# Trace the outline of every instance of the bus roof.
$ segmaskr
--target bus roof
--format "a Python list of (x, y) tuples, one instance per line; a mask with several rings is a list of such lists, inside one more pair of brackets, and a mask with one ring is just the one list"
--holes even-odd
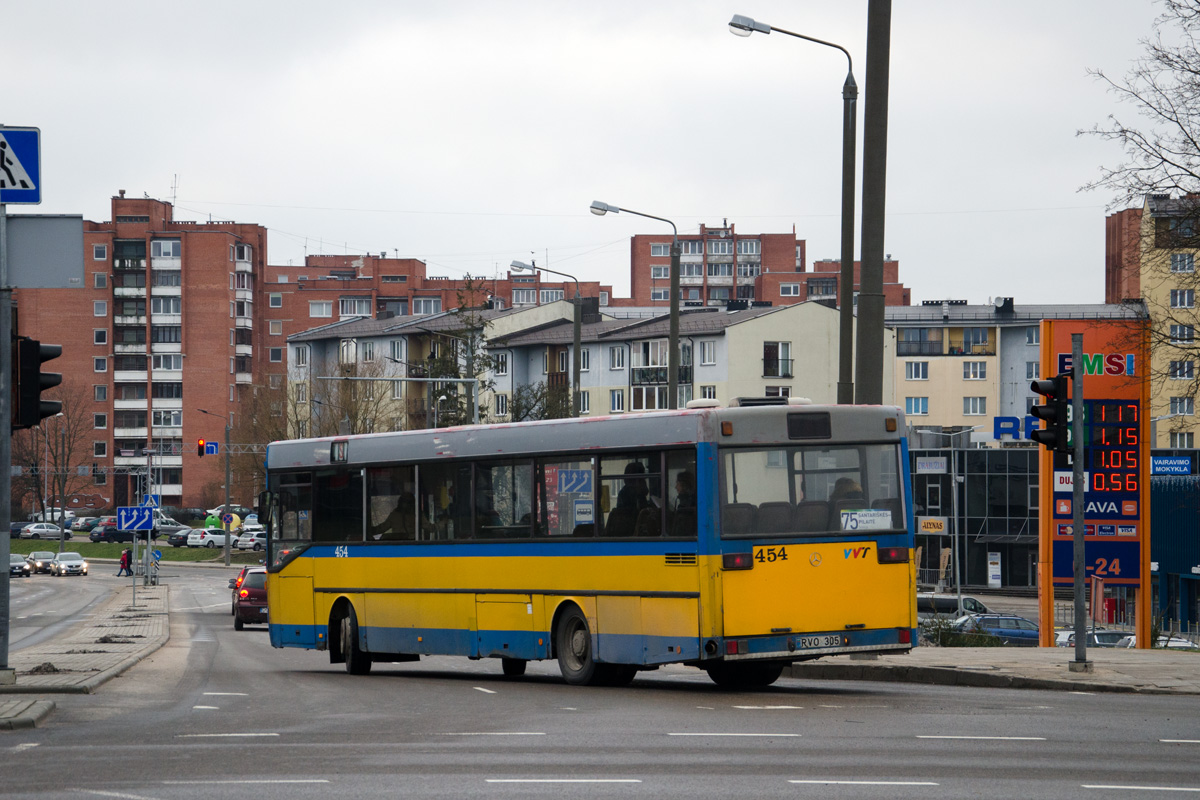
[[(648, 447), (684, 446), (706, 441), (727, 445), (878, 441), (899, 441), (904, 429), (903, 412), (894, 406), (775, 405), (734, 408), (715, 407), (618, 415), (470, 426), (278, 441), (267, 447), (267, 468), (271, 470), (324, 466), (333, 463), (334, 443), (345, 443), (343, 464), (359, 464), (434, 460), (453, 457), (498, 458), (539, 453), (620, 450)], [(794, 415), (829, 415), (828, 436), (790, 441), (786, 417)], [(723, 436), (720, 423), (732, 422), (732, 432)]]

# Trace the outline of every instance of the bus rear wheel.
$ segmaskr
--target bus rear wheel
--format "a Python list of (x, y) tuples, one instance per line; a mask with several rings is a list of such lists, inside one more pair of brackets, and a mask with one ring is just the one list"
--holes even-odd
[(705, 668), (711, 680), (722, 688), (759, 688), (771, 685), (781, 676), (784, 664), (780, 662), (759, 662), (757, 663), (720, 663), (708, 665)]
[(358, 628), (355, 610), (351, 607), (347, 609), (346, 616), (342, 617), (340, 626), (341, 638), (341, 648), (347, 672), (354, 675), (364, 675), (370, 672), (372, 663), (368, 654), (362, 651), (358, 643)]

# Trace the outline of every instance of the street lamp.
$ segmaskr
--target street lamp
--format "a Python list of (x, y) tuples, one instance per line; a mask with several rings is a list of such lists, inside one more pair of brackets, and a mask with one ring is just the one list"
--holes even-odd
[(439, 428), (438, 417), (441, 403), (445, 402), (448, 399), (446, 395), (442, 395), (436, 399), (434, 409), (434, 428)]
[(1150, 432), (1151, 446), (1153, 448), (1159, 447), (1157, 440), (1157, 421), (1189, 415), (1176, 412), (1156, 417), (1151, 418)]
[(756, 32), (767, 34), (773, 31), (840, 50), (848, 59), (848, 73), (843, 86), (843, 132), (841, 242), (841, 284), (839, 378), (836, 400), (840, 404), (854, 403), (853, 382), (853, 309), (854, 265), (853, 248), (854, 226), (854, 191), (856, 144), (856, 114), (857, 86), (853, 75), (852, 60), (848, 51), (840, 45), (771, 26), (742, 15), (734, 15), (729, 24), (730, 32), (745, 38)]
[(676, 226), (671, 220), (594, 200), (589, 208), (594, 215), (602, 216), (610, 212), (615, 213), (623, 212), (664, 222), (672, 226), (673, 232), (673, 241), (670, 252), (670, 310), (668, 366), (668, 409), (678, 409), (678, 373), (680, 357), (679, 348), (680, 264), (680, 245)]
[(225, 497), (223, 513), (221, 516), (225, 534), (224, 555), (225, 566), (229, 566), (231, 562), (230, 523), (227, 521), (231, 513), (230, 508), (230, 491), (231, 479), (229, 443), (230, 423), (227, 416), (202, 409), (197, 409), (200, 413), (225, 419), (224, 436), (225, 472)]
[(518, 271), (543, 271), (569, 278), (575, 282), (573, 326), (572, 387), (571, 417), (576, 417), (580, 416), (581, 335), (582, 311), (580, 290), (578, 280), (572, 275), (544, 267), (537, 267), (535, 262), (530, 264), (515, 260), (509, 266)]

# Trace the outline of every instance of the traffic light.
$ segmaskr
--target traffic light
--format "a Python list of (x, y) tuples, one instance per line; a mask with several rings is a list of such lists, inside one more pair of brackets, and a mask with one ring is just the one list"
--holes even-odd
[(12, 430), (27, 429), (38, 425), (42, 419), (60, 413), (62, 409), (62, 403), (58, 401), (41, 399), (42, 391), (59, 385), (62, 381), (61, 373), (41, 372), (42, 363), (61, 356), (62, 349), (60, 345), (44, 344), (36, 340), (21, 336), (17, 341), (16, 354), (14, 365), (16, 391), (12, 414)]
[(1049, 379), (1031, 381), (1031, 390), (1037, 394), (1044, 396), (1047, 401), (1045, 405), (1034, 405), (1030, 412), (1033, 417), (1047, 422), (1046, 426), (1031, 433), (1031, 438), (1055, 453), (1070, 453), (1069, 399), (1068, 395), (1071, 372), (1068, 371)]
[(202, 458), (205, 454), (206, 446), (206, 441), (203, 439), (199, 439), (197, 445), (197, 456)]

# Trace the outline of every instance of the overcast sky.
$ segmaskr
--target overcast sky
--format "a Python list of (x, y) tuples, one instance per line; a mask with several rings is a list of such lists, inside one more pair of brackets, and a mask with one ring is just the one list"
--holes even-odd
[[(866, 0), (609, 0), (603, 3), (533, 2), (173, 2), (69, 3), (46, 0), (7, 5), (2, 124), (42, 129), (43, 199), (41, 206), (9, 206), (10, 213), (79, 213), (92, 220), (110, 219), (109, 198), (119, 191), (176, 201), (176, 219), (222, 219), (259, 223), (270, 229), (270, 263), (301, 263), (305, 253), (387, 252), (426, 260), (431, 275), (495, 275), (514, 259), (529, 260), (628, 292), (629, 235), (670, 229), (629, 215), (594, 217), (587, 208), (596, 199), (674, 220), (681, 234), (728, 220), (742, 233), (791, 231), (808, 242), (809, 261), (839, 256), (842, 53), (782, 35), (734, 37), (726, 26), (734, 13), (843, 45), (852, 53), (859, 89), (866, 88)], [(1018, 303), (1103, 302), (1105, 195), (1077, 190), (1120, 156), (1114, 146), (1075, 134), (1115, 112), (1133, 119), (1086, 69), (1124, 74), (1159, 10), (1150, 0), (1007, 0), (1003, 2), (897, 0), (893, 7), (885, 252), (896, 258), (914, 301), (954, 298), (981, 304), (996, 295), (1013, 295)], [(861, 138), (866, 96), (859, 99), (859, 197), (861, 201)]]

